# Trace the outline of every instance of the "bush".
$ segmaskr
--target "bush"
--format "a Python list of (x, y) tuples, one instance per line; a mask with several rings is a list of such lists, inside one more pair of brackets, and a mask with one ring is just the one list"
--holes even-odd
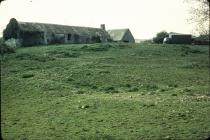
[(201, 35), (195, 38), (194, 37), (193, 43), (197, 45), (208, 45), (209, 43), (209, 35), (208, 34), (206, 35)]
[(10, 47), (6, 45), (4, 40), (1, 38), (0, 39), (0, 48), (1, 54), (11, 53), (15, 53), (15, 48)]
[(7, 46), (14, 48), (19, 47), (21, 47), (21, 43), (20, 39), (17, 39), (11, 38), (7, 40), (4, 42)]
[(157, 33), (156, 37), (153, 38), (153, 42), (156, 43), (160, 43), (158, 44), (163, 43), (163, 40), (164, 38), (169, 36), (169, 35), (166, 31), (162, 31), (158, 33)]

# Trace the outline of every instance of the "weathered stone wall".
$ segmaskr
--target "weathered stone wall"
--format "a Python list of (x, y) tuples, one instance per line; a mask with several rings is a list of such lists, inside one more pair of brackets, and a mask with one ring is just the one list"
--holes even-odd
[(22, 46), (42, 45), (51, 44), (69, 44), (92, 43), (98, 43), (111, 41), (112, 40), (108, 40), (106, 37), (102, 36), (90, 36), (86, 35), (70, 34), (55, 33), (39, 32), (21, 32), (19, 38), (21, 41), (22, 39)]
[(45, 44), (44, 36), (44, 32), (34, 32), (36, 31), (32, 32), (22, 31), (20, 33), (19, 39), (22, 40), (22, 46), (27, 46), (38, 45)]
[(65, 43), (95, 43), (106, 42), (106, 41), (105, 39), (100, 37), (101, 36), (92, 36), (84, 35), (70, 34), (66, 34), (65, 37)]
[(60, 43), (67, 44), (71, 44), (88, 43), (97, 43), (106, 42), (108, 41), (107, 38), (99, 36), (90, 36), (86, 35), (70, 34), (66, 34), (50, 33), (45, 33), (44, 39), (43, 44), (53, 44)]

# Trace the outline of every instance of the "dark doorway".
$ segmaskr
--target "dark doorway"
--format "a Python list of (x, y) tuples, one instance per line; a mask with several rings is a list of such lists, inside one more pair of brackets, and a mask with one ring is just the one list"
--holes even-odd
[(67, 38), (69, 39), (67, 40), (71, 40), (71, 34), (68, 34)]

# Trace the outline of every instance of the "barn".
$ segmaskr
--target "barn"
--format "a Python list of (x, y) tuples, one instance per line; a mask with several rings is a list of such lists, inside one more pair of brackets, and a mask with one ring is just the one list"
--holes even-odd
[(107, 31), (111, 37), (112, 40), (116, 42), (124, 42), (131, 43), (135, 43), (135, 40), (130, 30), (128, 29), (116, 29), (112, 30), (107, 30)]
[(17, 21), (15, 18), (12, 18), (8, 24), (6, 28), (3, 33), (3, 36), (5, 40), (13, 38), (18, 40), (20, 41), (22, 46), (26, 46), (37, 45), (46, 44), (67, 43), (96, 43), (107, 42), (111, 41), (111, 37), (110, 36), (105, 30), (105, 26), (103, 25), (99, 28), (84, 27), (74, 26), (61, 25), (53, 24), (40, 23), (22, 22)]

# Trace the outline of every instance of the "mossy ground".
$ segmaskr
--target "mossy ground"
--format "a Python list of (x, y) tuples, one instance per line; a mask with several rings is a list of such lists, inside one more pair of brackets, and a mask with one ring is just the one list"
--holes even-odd
[(1, 125), (2, 135), (5, 140), (16, 139), (64, 139), (159, 139), (206, 139), (210, 134), (210, 106), (209, 85), (209, 71), (208, 46), (174, 45), (134, 44), (114, 44), (91, 44), (38, 46), (34, 47), (17, 49), (16, 53), (4, 55), (1, 59)]

